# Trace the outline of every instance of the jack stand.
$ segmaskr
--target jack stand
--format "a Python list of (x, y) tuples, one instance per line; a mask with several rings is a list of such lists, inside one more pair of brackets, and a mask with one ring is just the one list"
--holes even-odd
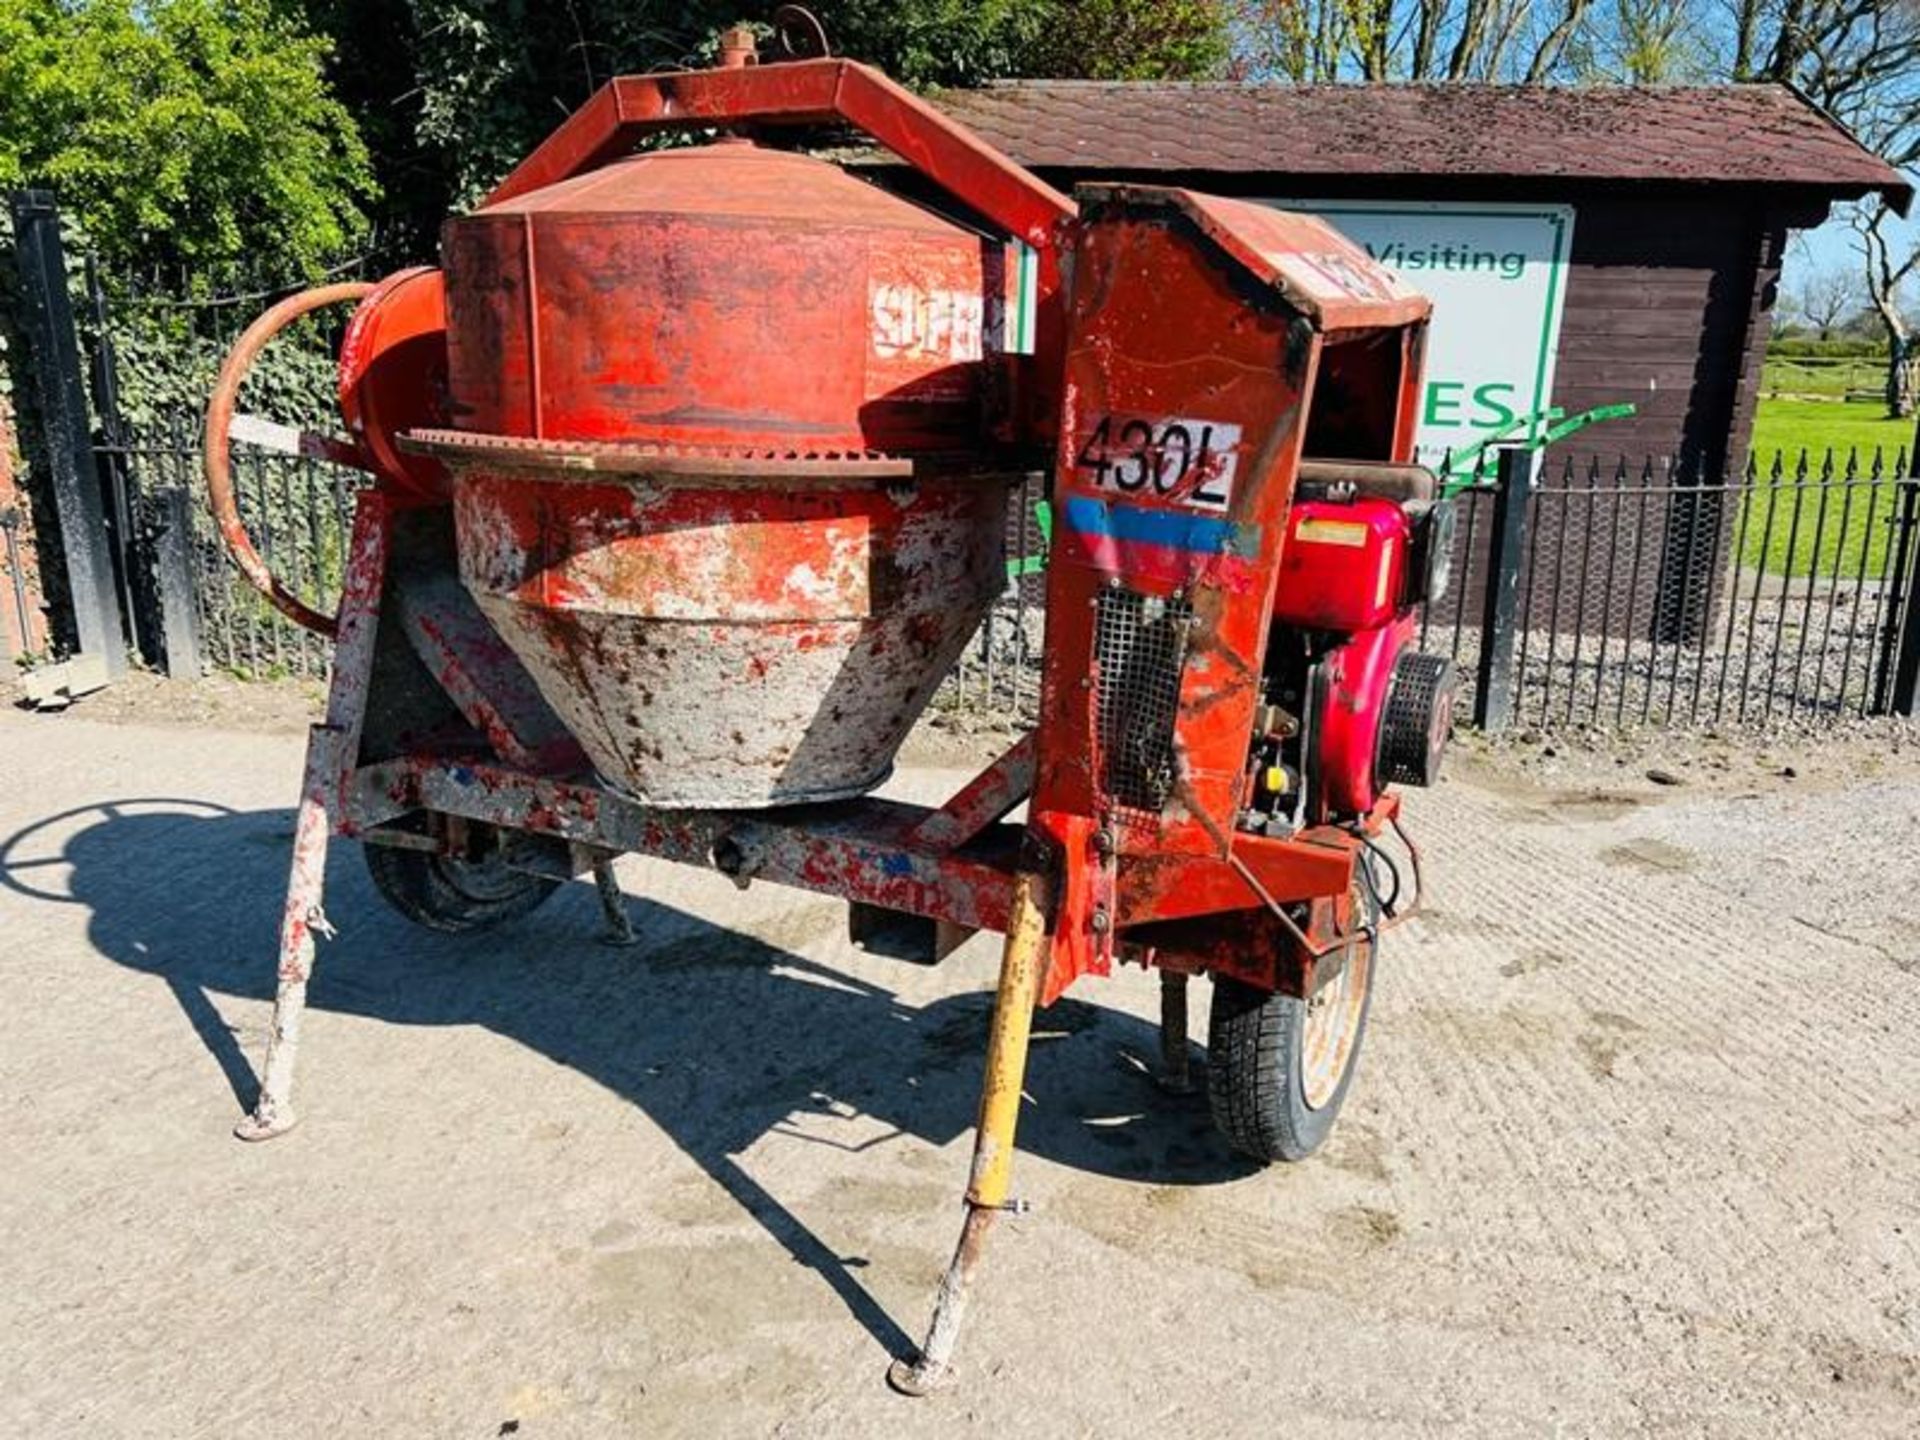
[(626, 908), (626, 902), (613, 871), (613, 861), (611, 855), (602, 855), (594, 860), (591, 867), (605, 925), (600, 938), (602, 944), (619, 948), (631, 947), (639, 943)]
[(261, 1141), (284, 1134), (298, 1122), (292, 1098), (301, 1022), (315, 956), (315, 934), (333, 935), (322, 908), (325, 862), (331, 825), (328, 797), (340, 771), (338, 760), (342, 731), (332, 725), (310, 727), (302, 797), (297, 814), (288, 892), (281, 926), (277, 990), (258, 1098), (253, 1112), (238, 1123), (233, 1133), (243, 1141)]
[(888, 1373), (889, 1385), (902, 1394), (919, 1397), (945, 1385), (953, 1376), (952, 1360), (988, 1232), (996, 1214), (1009, 1209), (1008, 1193), (1015, 1134), (1034, 1009), (1047, 950), (1045, 928), (1046, 876), (1023, 872), (1015, 886), (987, 1052), (986, 1069), (962, 1235), (937, 1292), (934, 1312), (919, 1356), (895, 1361)]
[(1193, 1094), (1197, 1088), (1192, 1075), (1189, 1053), (1188, 997), (1189, 976), (1181, 971), (1161, 970), (1161, 1066), (1156, 1081), (1162, 1089), (1171, 1094), (1183, 1096)]

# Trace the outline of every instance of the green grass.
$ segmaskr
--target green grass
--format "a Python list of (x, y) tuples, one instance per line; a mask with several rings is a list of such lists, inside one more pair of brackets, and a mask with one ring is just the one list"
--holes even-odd
[[(1836, 476), (1843, 474), (1849, 452), (1857, 455), (1862, 479), (1869, 476), (1876, 446), (1883, 456), (1887, 475), (1914, 438), (1913, 421), (1888, 419), (1881, 403), (1764, 398), (1759, 405), (1751, 443), (1759, 478), (1747, 499), (1744, 519), (1735, 519), (1741, 538), (1741, 562), (1781, 576), (1832, 575), (1837, 568), (1842, 578), (1859, 575), (1864, 560), (1867, 577), (1878, 577), (1885, 569), (1893, 501), (1893, 487), (1853, 487), (1850, 493), (1839, 486), (1826, 490), (1825, 522), (1821, 521), (1821, 488), (1796, 489), (1792, 483), (1803, 452), (1810, 477), (1818, 477), (1830, 452)], [(1781, 455), (1784, 483), (1776, 489), (1769, 478), (1775, 453)]]
[(1878, 445), (1891, 464), (1896, 453), (1909, 445), (1914, 437), (1914, 421), (1887, 419), (1883, 403), (1764, 398), (1759, 402), (1751, 447), (1764, 466), (1777, 450), (1785, 453), (1790, 462), (1803, 448), (1816, 463), (1828, 448), (1842, 462), (1849, 448), (1856, 448), (1865, 462)]

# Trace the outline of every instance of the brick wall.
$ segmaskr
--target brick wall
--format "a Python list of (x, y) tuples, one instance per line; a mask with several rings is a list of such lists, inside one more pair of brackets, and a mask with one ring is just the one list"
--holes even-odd
[(9, 660), (44, 653), (47, 643), (44, 611), (41, 601), (29, 507), (18, 485), (19, 459), (8, 396), (0, 389), (0, 654)]

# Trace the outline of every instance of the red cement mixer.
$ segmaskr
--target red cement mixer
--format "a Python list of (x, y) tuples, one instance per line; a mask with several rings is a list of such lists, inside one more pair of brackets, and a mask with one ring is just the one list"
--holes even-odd
[[(962, 1235), (921, 1352), (894, 1365), (895, 1386), (917, 1394), (946, 1377), (986, 1231), (1005, 1208), (1032, 1011), (1119, 958), (1159, 969), (1167, 1081), (1185, 1083), (1187, 977), (1213, 978), (1207, 1082), (1216, 1121), (1234, 1146), (1261, 1161), (1303, 1158), (1327, 1136), (1357, 1065), (1380, 937), (1411, 908), (1383, 839), (1398, 823), (1393, 785), (1432, 783), (1450, 723), (1452, 668), (1414, 648), (1419, 608), (1446, 584), (1452, 511), (1411, 457), (1428, 304), (1317, 219), (1174, 188), (1103, 184), (1063, 196), (871, 69), (827, 57), (761, 65), (736, 31), (721, 69), (614, 79), (442, 237), (443, 266), (299, 295), (262, 316), (230, 357), (207, 420), (208, 469), (216, 515), (244, 571), (283, 611), (337, 640), (326, 717), (310, 737), (260, 1100), (237, 1133), (262, 1140), (293, 1125), (292, 1080), (330, 834), (359, 839), (378, 891), (412, 921), (458, 933), (525, 916), (567, 878), (592, 873), (616, 933), (628, 924), (609, 861), (631, 851), (845, 898), (855, 941), (903, 918), (929, 961), (980, 929), (1006, 935)], [(245, 536), (227, 472), (234, 399), (253, 355), (294, 316), (354, 299), (338, 374), (350, 440), (303, 439), (306, 449), (366, 468), (337, 617), (316, 614), (268, 573)], [(1037, 727), (936, 810), (866, 798), (1003, 587), (1009, 482), (1034, 468), (1052, 472), (1042, 704)], [(856, 127), (909, 163), (944, 200), (919, 204), (778, 143), (825, 124)], [(670, 131), (718, 132), (711, 144), (631, 154), (638, 139)]]

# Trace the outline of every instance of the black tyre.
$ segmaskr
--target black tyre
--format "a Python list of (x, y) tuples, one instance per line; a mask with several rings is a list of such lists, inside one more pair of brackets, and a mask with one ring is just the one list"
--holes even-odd
[[(1224, 976), (1215, 976), (1209, 1025), (1208, 1088), (1213, 1120), (1235, 1149), (1261, 1162), (1302, 1160), (1315, 1151), (1330, 1133), (1358, 1066), (1370, 1005), (1378, 940), (1355, 940), (1343, 970), (1309, 1001), (1261, 990)], [(1363, 915), (1377, 923), (1377, 912), (1363, 884), (1354, 898)]]
[(364, 845), (367, 868), (378, 892), (400, 915), (430, 930), (452, 934), (475, 932), (521, 918), (536, 909), (554, 893), (561, 882), (508, 868), (497, 854), (481, 861), (464, 861), (423, 851), (382, 845)]

